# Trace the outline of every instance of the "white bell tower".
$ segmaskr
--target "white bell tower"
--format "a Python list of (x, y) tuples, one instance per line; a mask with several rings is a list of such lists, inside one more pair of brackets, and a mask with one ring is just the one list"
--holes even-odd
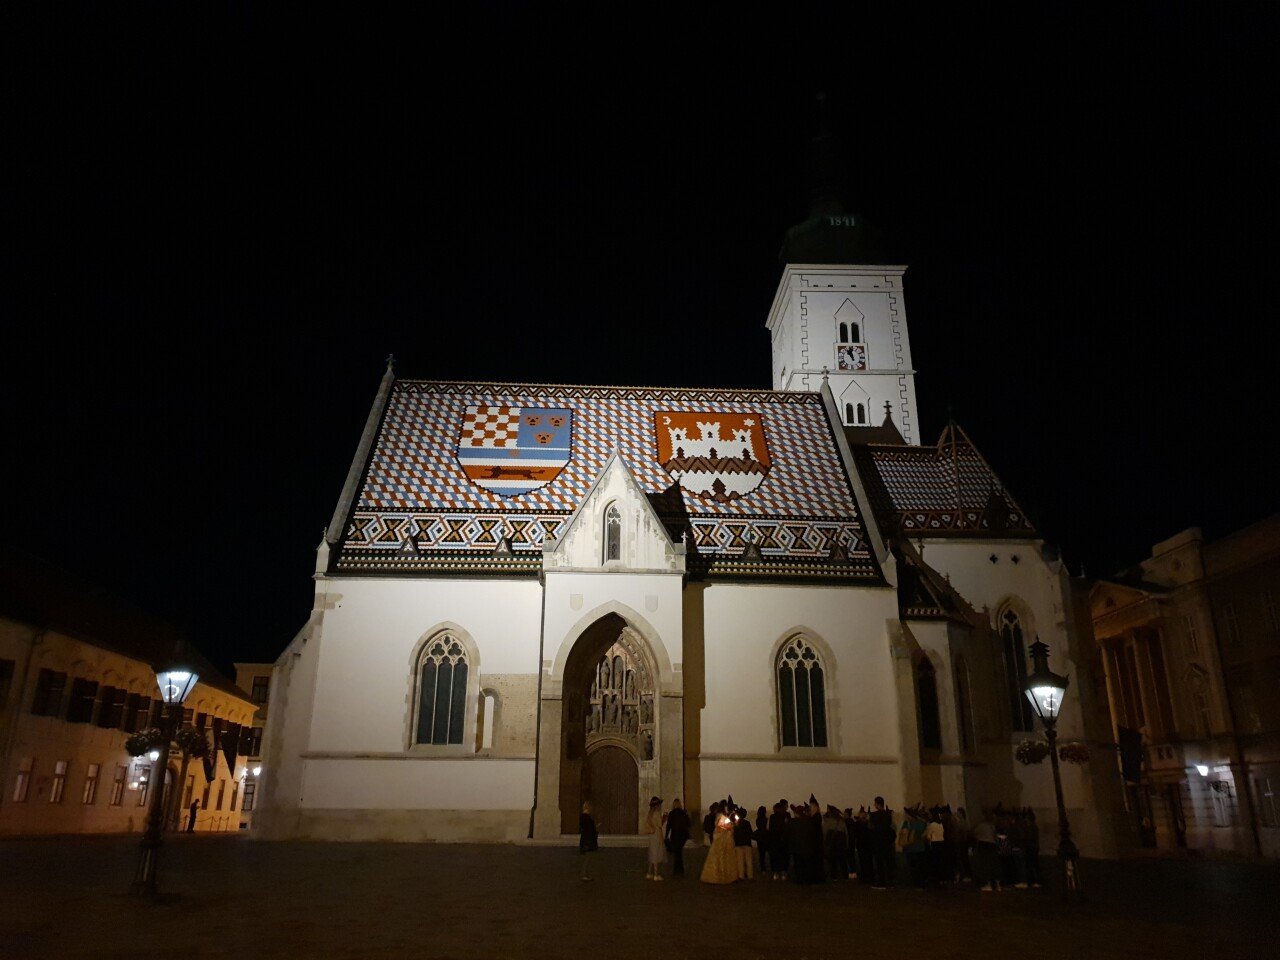
[[(787, 262), (766, 324), (771, 332), (773, 389), (817, 391), (826, 375), (843, 420), (847, 426), (879, 426), (887, 408), (903, 438), (912, 445), (921, 443), (902, 281), (906, 266), (867, 265)], [(833, 222), (821, 225), (832, 232), (854, 224), (852, 216), (841, 214), (821, 218)]]

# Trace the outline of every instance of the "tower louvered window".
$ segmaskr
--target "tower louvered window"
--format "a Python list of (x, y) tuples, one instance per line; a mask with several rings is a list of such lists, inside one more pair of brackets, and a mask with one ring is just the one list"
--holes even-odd
[(804, 638), (799, 636), (791, 639), (783, 648), (776, 664), (780, 737), (782, 747), (827, 747), (825, 700), (825, 678), (821, 661), (816, 651)]
[(462, 744), (469, 666), (465, 650), (457, 639), (448, 634), (443, 634), (426, 644), (420, 661), (417, 705), (416, 744)]

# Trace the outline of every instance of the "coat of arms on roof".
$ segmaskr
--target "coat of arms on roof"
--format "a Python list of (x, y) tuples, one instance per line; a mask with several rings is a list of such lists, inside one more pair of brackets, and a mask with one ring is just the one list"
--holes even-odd
[(658, 445), (658, 461), (667, 473), (686, 491), (700, 498), (725, 503), (740, 499), (758, 487), (769, 472), (770, 459), (761, 416), (748, 414), (665, 412), (655, 412), (655, 423)]
[(466, 406), (460, 428), (457, 450), (457, 459), (465, 474), (473, 483), (504, 498), (514, 497), (540, 488), (553, 481), (570, 461), (573, 414), (570, 409), (486, 404)]

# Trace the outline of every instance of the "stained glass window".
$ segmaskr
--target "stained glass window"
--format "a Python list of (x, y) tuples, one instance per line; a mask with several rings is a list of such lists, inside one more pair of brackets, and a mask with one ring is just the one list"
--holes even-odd
[(784, 646), (777, 661), (778, 705), (782, 746), (827, 747), (825, 704), (825, 679), (821, 661), (816, 651), (801, 637), (795, 637)]
[(426, 645), (422, 656), (419, 677), (418, 710), (415, 742), (421, 744), (462, 744), (469, 664), (465, 652), (460, 642), (450, 635), (444, 634), (434, 639)]

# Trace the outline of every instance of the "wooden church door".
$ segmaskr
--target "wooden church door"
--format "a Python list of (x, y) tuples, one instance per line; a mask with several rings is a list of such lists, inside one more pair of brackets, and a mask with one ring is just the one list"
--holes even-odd
[(584, 766), (583, 795), (591, 800), (598, 831), (603, 834), (636, 834), (639, 829), (639, 773), (637, 763), (627, 750), (617, 746), (605, 745), (590, 753)]

